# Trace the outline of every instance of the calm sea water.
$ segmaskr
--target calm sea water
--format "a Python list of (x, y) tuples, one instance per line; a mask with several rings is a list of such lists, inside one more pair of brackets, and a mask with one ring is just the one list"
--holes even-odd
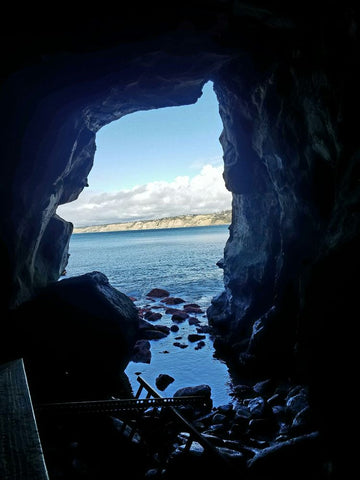
[[(155, 305), (146, 298), (146, 294), (154, 287), (163, 288), (169, 291), (171, 296), (181, 297), (188, 303), (197, 303), (205, 310), (210, 305), (211, 299), (223, 290), (223, 281), (222, 270), (215, 265), (222, 256), (228, 233), (228, 226), (202, 227), (99, 233), (75, 234), (71, 237), (69, 250), (70, 256), (67, 268), (67, 277), (79, 275), (96, 270), (105, 274), (113, 286), (125, 294), (134, 298), (137, 306)], [(150, 364), (129, 362), (126, 372), (133, 387), (137, 390), (136, 373), (140, 373), (148, 382), (154, 385), (158, 374), (167, 373), (176, 379), (162, 394), (170, 397), (178, 388), (206, 383), (211, 386), (214, 405), (231, 402), (230, 391), (230, 379), (227, 366), (215, 357), (211, 337), (206, 333), (205, 347), (196, 350), (196, 343), (189, 342), (187, 337), (189, 333), (196, 333), (196, 327), (186, 321), (179, 324), (179, 332), (172, 332), (164, 339), (151, 341), (152, 360)], [(172, 325), (171, 315), (165, 315), (165, 309), (153, 310), (162, 313), (163, 317), (154, 323), (168, 326)], [(207, 325), (207, 320), (205, 314), (196, 314), (202, 325)], [(174, 347), (174, 342), (187, 344), (186, 348)]]

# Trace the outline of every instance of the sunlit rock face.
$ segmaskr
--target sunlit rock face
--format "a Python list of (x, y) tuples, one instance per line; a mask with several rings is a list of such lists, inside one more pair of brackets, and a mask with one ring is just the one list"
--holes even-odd
[[(300, 2), (276, 3), (276, 8), (257, 1), (257, 7), (231, 0), (171, 4), (171, 8), (141, 5), (118, 16), (98, 12), (60, 13), (45, 27), (41, 16), (18, 21), (18, 29), (27, 35), (20, 49), (10, 36), (4, 43), (8, 49), (0, 95), (1, 113), (1, 250), (3, 271), (2, 308), (17, 306), (33, 295), (37, 288), (57, 280), (66, 264), (68, 243), (73, 226), (55, 215), (57, 206), (76, 198), (86, 185), (96, 147), (95, 134), (103, 125), (137, 110), (195, 103), (206, 80), (213, 80), (225, 129), (220, 138), (224, 151), (224, 179), (229, 190), (233, 192), (233, 219), (223, 261), (225, 290), (209, 310), (209, 320), (216, 330), (218, 348), (231, 355), (238, 367), (246, 367), (246, 358), (256, 358), (256, 367), (268, 371), (293, 370), (310, 381), (325, 423), (336, 400), (331, 389), (333, 370), (343, 370), (351, 361), (344, 353), (352, 335), (339, 323), (349, 322), (357, 308), (357, 280), (359, 268), (359, 134), (356, 120), (359, 109), (359, 64), (358, 11), (336, 4), (318, 3), (309, 10)], [(323, 400), (332, 398), (325, 409)]]

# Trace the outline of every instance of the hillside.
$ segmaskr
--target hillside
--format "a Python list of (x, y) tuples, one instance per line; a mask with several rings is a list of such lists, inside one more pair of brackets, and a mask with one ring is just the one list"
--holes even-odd
[(123, 223), (117, 223), (74, 228), (73, 233), (86, 233), (107, 232), (118, 231), (137, 230), (158, 229), (205, 226), (218, 225), (225, 225), (231, 223), (231, 210), (221, 212), (208, 214), (202, 214), (184, 215), (151, 220), (147, 220)]

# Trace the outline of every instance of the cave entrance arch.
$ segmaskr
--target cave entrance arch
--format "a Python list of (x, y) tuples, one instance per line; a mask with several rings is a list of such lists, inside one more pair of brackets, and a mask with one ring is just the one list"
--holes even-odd
[[(197, 264), (196, 278), (203, 283), (204, 296), (209, 295), (206, 279), (210, 280), (207, 270), (216, 270), (211, 275), (212, 282), (221, 278), (221, 273), (215, 264), (223, 257), (223, 250), (227, 239), (226, 224), (230, 224), (231, 193), (226, 190), (223, 178), (223, 154), (219, 140), (223, 126), (218, 112), (219, 106), (211, 82), (205, 82), (200, 99), (193, 105), (133, 113), (100, 129), (96, 137), (97, 147), (94, 164), (88, 180), (89, 186), (76, 201), (58, 208), (58, 215), (75, 224), (75, 233), (118, 231), (125, 228), (116, 224), (127, 222), (130, 229), (175, 227), (185, 221), (184, 226), (192, 226), (190, 215), (204, 215), (194, 221), (193, 226), (206, 224), (205, 214), (216, 214), (212, 221), (214, 225), (225, 224), (225, 229), (216, 229), (207, 247), (210, 257), (205, 263), (204, 253), (194, 244), (200, 255), (198, 262), (193, 258), (186, 274), (188, 285)], [(111, 283), (132, 296), (139, 297), (139, 291), (134, 290), (135, 278), (143, 284), (144, 271), (140, 276), (136, 269), (127, 269), (120, 275), (121, 283), (117, 278), (121, 272), (120, 265), (131, 264), (131, 260), (122, 262), (114, 249), (107, 256), (114, 259), (104, 266), (102, 258), (96, 251), (86, 257), (77, 249), (79, 243), (72, 236), (69, 264), (67, 268), (67, 275), (81, 274), (91, 270), (99, 270), (109, 276)], [(173, 217), (181, 216), (167, 225), (166, 219), (159, 225), (143, 224), (131, 225), (138, 221)], [(158, 274), (153, 281), (168, 288), (165, 278), (169, 276), (164, 267), (163, 278)], [(193, 255), (190, 243), (188, 249), (185, 244), (186, 257)], [(163, 256), (159, 254), (159, 259), (152, 262), (153, 270), (156, 263), (163, 263)], [(219, 288), (215, 288), (212, 296), (220, 294)], [(217, 248), (221, 237), (223, 241), (223, 248)], [(151, 285), (140, 288), (143, 294)], [(113, 214), (125, 215), (125, 217), (109, 216)], [(170, 236), (168, 240), (173, 242), (176, 237)], [(168, 255), (170, 264), (172, 256), (171, 251)], [(119, 243), (119, 250), (126, 254)]]

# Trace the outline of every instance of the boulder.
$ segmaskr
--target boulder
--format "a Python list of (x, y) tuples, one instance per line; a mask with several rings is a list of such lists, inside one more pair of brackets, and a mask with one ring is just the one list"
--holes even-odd
[(159, 374), (155, 381), (156, 386), (158, 389), (162, 391), (166, 389), (168, 385), (169, 385), (174, 382), (175, 379), (171, 376), (167, 374)]
[(186, 302), (184, 300), (178, 297), (168, 297), (161, 300), (161, 302), (166, 304), (167, 305), (175, 305)]
[(201, 385), (194, 386), (190, 386), (181, 388), (176, 391), (173, 396), (175, 397), (190, 396), (203, 396), (208, 399), (212, 398), (211, 397), (211, 388), (209, 385), (203, 384), (199, 384)]
[(145, 313), (144, 318), (150, 321), (154, 321), (158, 320), (162, 318), (162, 314), (156, 312), (149, 311)]
[(196, 342), (202, 340), (206, 338), (205, 335), (197, 334), (189, 334), (188, 336), (188, 340), (191, 342)]
[(145, 339), (141, 339), (136, 341), (131, 359), (133, 362), (138, 363), (145, 363), (149, 364), (151, 361), (151, 357), (150, 342)]
[(293, 478), (300, 479), (307, 478), (321, 478), (321, 473), (323, 457), (320, 444), (318, 432), (315, 432), (310, 434), (301, 436), (275, 444), (258, 451), (256, 455), (248, 462), (249, 479), (267, 478), (286, 479)]
[(142, 338), (144, 339), (153, 340), (157, 340), (165, 338), (168, 334), (163, 331), (156, 329), (145, 329), (144, 331), (143, 329)]
[(185, 312), (178, 311), (172, 315), (172, 321), (181, 322), (182, 322), (188, 318), (188, 314)]
[(13, 312), (14, 322), (20, 345), (19, 350), (24, 359), (34, 395), (62, 397), (64, 396), (91, 395), (96, 391), (107, 391), (129, 362), (137, 336), (139, 324), (138, 312), (132, 301), (125, 295), (110, 285), (106, 276), (99, 272), (92, 272), (81, 276), (73, 277), (56, 282), (40, 290), (36, 296), (22, 305)]
[(204, 312), (198, 304), (186, 304), (188, 305), (184, 305), (183, 309), (188, 313), (200, 314)]
[(159, 298), (168, 297), (170, 294), (167, 290), (159, 288), (155, 288), (151, 290), (147, 295), (149, 297)]

